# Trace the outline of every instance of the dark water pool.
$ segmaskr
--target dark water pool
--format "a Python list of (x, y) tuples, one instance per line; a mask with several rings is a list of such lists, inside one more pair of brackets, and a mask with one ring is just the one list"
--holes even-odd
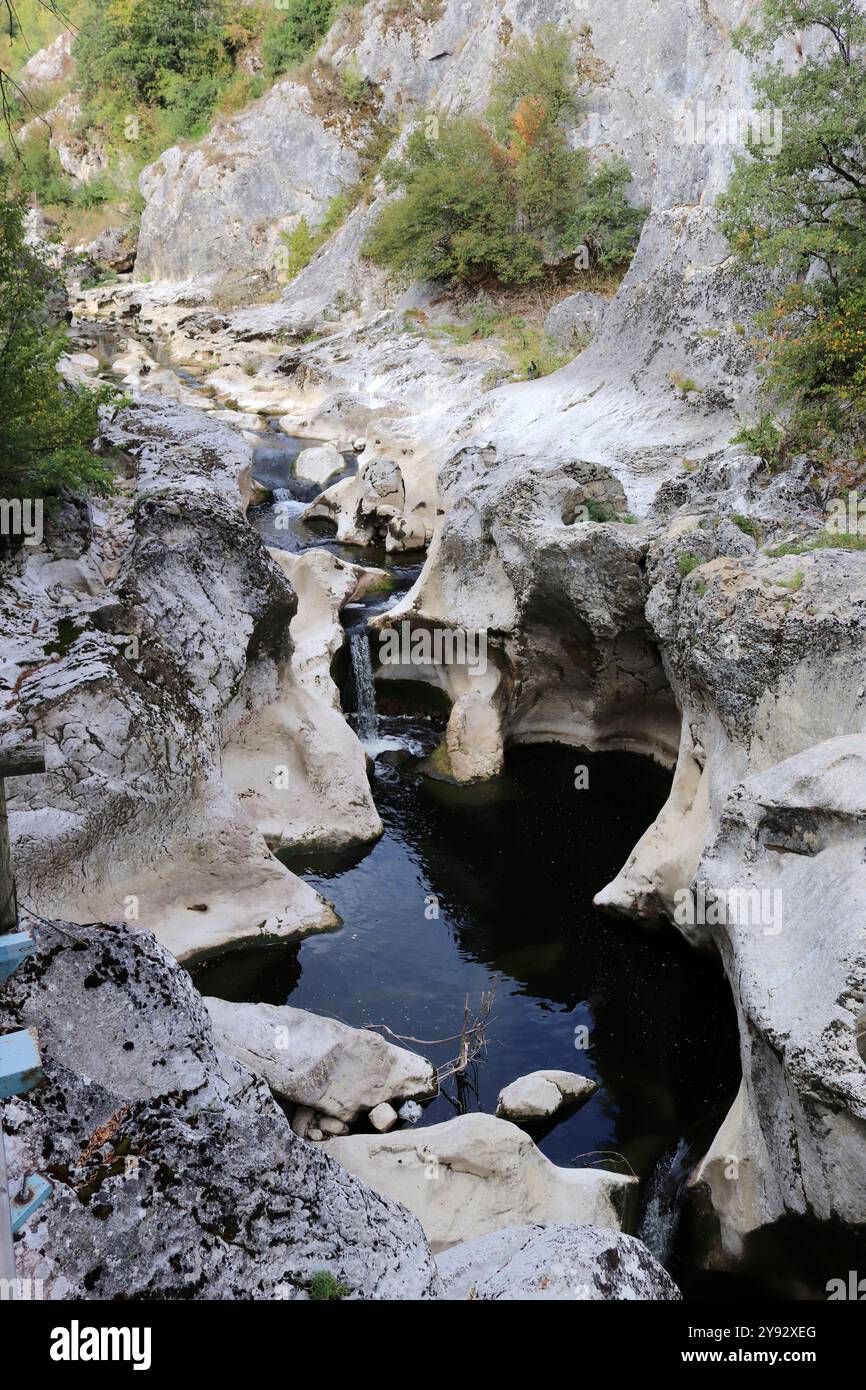
[[(600, 1089), (584, 1108), (532, 1131), (541, 1148), (556, 1163), (581, 1166), (608, 1159), (613, 1168), (645, 1174), (662, 1152), (708, 1121), (731, 1101), (740, 1080), (735, 1021), (730, 995), (718, 961), (692, 952), (673, 930), (651, 931), (607, 917), (592, 906), (592, 896), (617, 870), (668, 794), (669, 776), (648, 760), (627, 754), (581, 755), (556, 746), (513, 749), (502, 778), (479, 789), (459, 789), (423, 777), (415, 762), (397, 767), (378, 758), (374, 792), (386, 828), (382, 840), (363, 855), (314, 863), (288, 862), (334, 905), (345, 923), (339, 931), (289, 946), (279, 944), (225, 954), (197, 968), (200, 989), (226, 998), (285, 1002), (337, 1017), (354, 1026), (386, 1024), (395, 1034), (433, 1040), (459, 1034), (466, 996), (473, 1011), (484, 992), (496, 989), (485, 1051), (459, 1090), (453, 1081), (425, 1110), (423, 1124), (451, 1118), (460, 1106), (493, 1112), (500, 1087), (530, 1070), (547, 1067), (577, 1071), (597, 1079)], [(422, 720), (380, 719), (380, 733), (429, 749), (439, 734)], [(441, 1065), (456, 1053), (454, 1042), (416, 1047)], [(574, 790), (576, 763), (589, 766), (589, 790)]]

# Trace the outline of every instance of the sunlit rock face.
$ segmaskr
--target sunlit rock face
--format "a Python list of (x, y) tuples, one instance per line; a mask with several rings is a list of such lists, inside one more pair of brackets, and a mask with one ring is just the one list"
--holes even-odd
[[(498, 62), (516, 34), (535, 31), (542, 23), (571, 23), (582, 64), (592, 75), (585, 117), (574, 138), (603, 154), (622, 153), (634, 171), (639, 197), (655, 210), (711, 200), (724, 184), (732, 162), (731, 134), (743, 146), (752, 102), (749, 65), (730, 45), (730, 31), (754, 9), (746, 0), (723, 0), (710, 8), (682, 0), (651, 7), (632, 1), (614, 8), (600, 0), (539, 0), (529, 8), (519, 0), (445, 0), (425, 12), (395, 16), (385, 0), (374, 0), (361, 11), (340, 18), (320, 49), (319, 60), (338, 69), (354, 54), (362, 72), (380, 92), (379, 118), (408, 118), (426, 108), (445, 113), (483, 111)], [(198, 144), (169, 150), (144, 172), (140, 185), (147, 204), (142, 222), (138, 274), (155, 278), (181, 280), (275, 269), (279, 235), (305, 215), (311, 224), (320, 220), (331, 197), (358, 175), (358, 153), (369, 134), (364, 118), (331, 95), (326, 101), (314, 76), (310, 81), (283, 81), (239, 114), (221, 122)]]

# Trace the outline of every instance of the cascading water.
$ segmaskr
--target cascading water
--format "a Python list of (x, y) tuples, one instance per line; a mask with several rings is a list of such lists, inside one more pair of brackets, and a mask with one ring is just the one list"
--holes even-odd
[(685, 1177), (688, 1142), (683, 1138), (676, 1147), (665, 1152), (657, 1162), (648, 1182), (644, 1208), (635, 1234), (646, 1245), (661, 1264), (668, 1265), (672, 1253), (680, 1216), (679, 1196)]
[(378, 729), (378, 717), (369, 642), (366, 627), (350, 633), (350, 653), (356, 702), (356, 732), (360, 738), (374, 738)]

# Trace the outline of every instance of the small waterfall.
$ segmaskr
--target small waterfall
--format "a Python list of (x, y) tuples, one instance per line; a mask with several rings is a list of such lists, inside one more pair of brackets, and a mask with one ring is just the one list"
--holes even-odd
[(356, 703), (356, 732), (361, 739), (375, 737), (378, 729), (378, 718), (372, 665), (368, 635), (365, 626), (350, 633), (350, 652)]
[(273, 498), (275, 502), (289, 502), (297, 500), (290, 488), (277, 488), (273, 490)]
[(643, 1211), (635, 1233), (662, 1265), (667, 1266), (671, 1257), (680, 1217), (679, 1195), (685, 1177), (684, 1164), (689, 1148), (687, 1140), (681, 1140), (677, 1146), (663, 1154), (656, 1164), (649, 1179)]

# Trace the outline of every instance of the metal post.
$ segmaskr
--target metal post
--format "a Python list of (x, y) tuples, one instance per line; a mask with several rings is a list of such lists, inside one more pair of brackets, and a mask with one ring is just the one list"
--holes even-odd
[(13, 931), (17, 924), (17, 906), (8, 829), (8, 824), (4, 778), (0, 775), (0, 932)]
[(44, 750), (41, 744), (8, 741), (0, 743), (0, 932), (14, 930), (17, 924), (17, 909), (8, 824), (4, 778), (45, 772)]
[[(4, 777), (39, 773), (45, 770), (44, 753), (41, 745), (17, 741), (0, 744), (0, 933), (15, 931), (18, 921), (16, 896), (9, 836)], [(17, 1299), (18, 1293), (12, 1230), (12, 1195), (9, 1186), (2, 1121), (2, 1101), (0, 1101), (0, 1277), (10, 1299)]]
[(0, 1280), (4, 1281), (3, 1285), (9, 1292), (8, 1297), (13, 1300), (17, 1298), (17, 1281), (13, 1242), (11, 1211), (12, 1194), (9, 1187), (2, 1122), (2, 1105), (0, 1105)]

